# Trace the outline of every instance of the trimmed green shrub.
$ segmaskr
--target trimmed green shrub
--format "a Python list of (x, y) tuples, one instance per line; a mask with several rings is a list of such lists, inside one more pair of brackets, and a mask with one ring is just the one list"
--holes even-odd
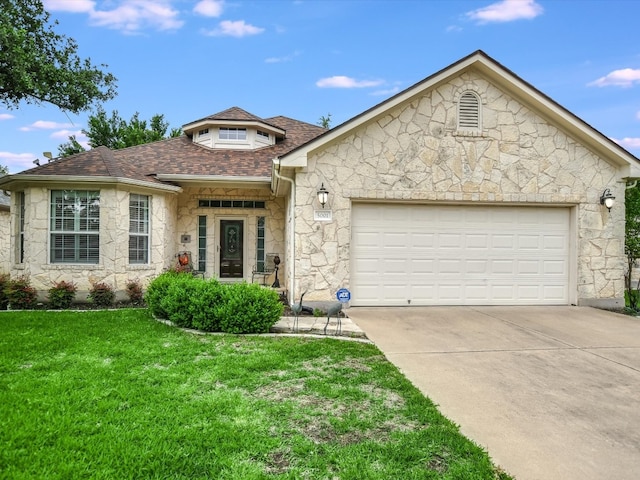
[(144, 301), (143, 289), (139, 279), (135, 279), (131, 280), (128, 280), (126, 284), (126, 292), (130, 302), (133, 305), (142, 305)]
[(216, 279), (205, 280), (186, 274), (169, 271), (162, 274), (151, 281), (144, 298), (151, 313), (157, 317), (167, 319), (181, 327), (213, 332), (218, 331), (229, 333), (266, 333), (281, 318), (284, 308), (276, 291), (264, 288), (257, 284), (238, 283), (232, 284), (221, 284)]
[(10, 308), (16, 310), (34, 309), (37, 305), (37, 293), (35, 288), (31, 286), (30, 282), (27, 276), (20, 276), (9, 281), (4, 289), (4, 294), (5, 294)]
[(211, 279), (197, 283), (195, 292), (190, 300), (189, 311), (192, 321), (193, 328), (205, 331), (213, 332), (222, 331), (220, 326), (225, 285), (221, 285), (216, 279)]
[(62, 281), (56, 282), (53, 287), (48, 290), (48, 299), (50, 308), (55, 309), (66, 309), (70, 307), (75, 297), (77, 286), (72, 282), (67, 282), (63, 280)]
[(108, 284), (103, 282), (99, 282), (92, 285), (88, 297), (96, 306), (105, 308), (113, 305), (115, 298), (115, 294), (114, 290), (112, 286)]
[(193, 328), (193, 318), (190, 306), (193, 300), (198, 294), (204, 280), (196, 278), (189, 274), (178, 274), (170, 283), (164, 295), (160, 301), (160, 307), (166, 314), (166, 318), (178, 326), (186, 328)]
[(224, 295), (220, 307), (220, 326), (222, 331), (228, 333), (267, 333), (272, 326), (279, 320), (282, 315), (284, 308), (276, 291), (264, 288), (257, 284), (249, 284), (244, 282), (225, 285)]
[(176, 278), (181, 274), (171, 270), (158, 275), (151, 281), (144, 296), (144, 300), (151, 313), (158, 318), (168, 318), (167, 313), (162, 309), (161, 300), (164, 298), (169, 287)]
[(7, 296), (4, 291), (8, 284), (10, 280), (10, 276), (7, 274), (0, 274), (0, 310), (6, 310), (8, 306), (8, 300)]

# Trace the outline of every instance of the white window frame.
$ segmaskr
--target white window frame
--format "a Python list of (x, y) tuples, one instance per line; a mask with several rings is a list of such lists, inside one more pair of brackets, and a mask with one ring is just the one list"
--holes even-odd
[(244, 142), (248, 140), (247, 133), (247, 129), (243, 127), (219, 127), (219, 140)]
[(50, 228), (49, 262), (53, 264), (98, 264), (100, 259), (100, 191), (86, 190), (50, 190), (49, 224)]
[[(150, 226), (151, 196), (131, 193), (129, 197), (129, 235), (128, 258), (129, 264), (136, 265), (142, 265), (149, 264), (150, 260)], [(142, 241), (143, 247), (139, 248)], [(132, 243), (135, 243), (133, 250)]]

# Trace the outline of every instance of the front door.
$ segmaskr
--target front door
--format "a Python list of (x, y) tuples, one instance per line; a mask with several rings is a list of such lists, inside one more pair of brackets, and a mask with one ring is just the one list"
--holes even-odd
[(243, 220), (220, 220), (220, 269), (219, 278), (243, 278), (244, 274), (243, 269), (243, 228), (244, 224)]

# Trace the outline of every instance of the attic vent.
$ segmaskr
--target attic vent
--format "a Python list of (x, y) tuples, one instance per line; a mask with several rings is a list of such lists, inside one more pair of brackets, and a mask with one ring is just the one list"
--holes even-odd
[(458, 111), (458, 128), (461, 130), (478, 130), (480, 127), (480, 115), (479, 100), (475, 93), (467, 92), (460, 97)]

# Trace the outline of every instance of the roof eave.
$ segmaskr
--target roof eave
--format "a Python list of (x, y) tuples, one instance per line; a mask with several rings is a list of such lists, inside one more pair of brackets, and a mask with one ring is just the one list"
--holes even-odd
[(173, 185), (161, 184), (154, 182), (121, 177), (101, 176), (52, 175), (14, 174), (0, 178), (0, 188), (8, 190), (15, 190), (26, 186), (33, 183), (46, 183), (51, 185), (72, 183), (74, 186), (102, 184), (112, 185), (117, 184), (135, 186), (170, 192), (178, 192), (183, 191), (181, 187)]
[(230, 184), (238, 186), (257, 187), (268, 187), (271, 183), (271, 176), (245, 176), (223, 175), (200, 175), (178, 174), (157, 174), (156, 178), (162, 181), (171, 182), (183, 185), (200, 185), (223, 184), (225, 185)]
[(286, 136), (286, 131), (278, 127), (272, 125), (268, 123), (256, 120), (235, 120), (203, 119), (198, 121), (183, 125), (182, 130), (187, 134), (191, 133), (204, 127), (213, 126), (224, 126), (228, 125), (260, 127), (282, 137)]

